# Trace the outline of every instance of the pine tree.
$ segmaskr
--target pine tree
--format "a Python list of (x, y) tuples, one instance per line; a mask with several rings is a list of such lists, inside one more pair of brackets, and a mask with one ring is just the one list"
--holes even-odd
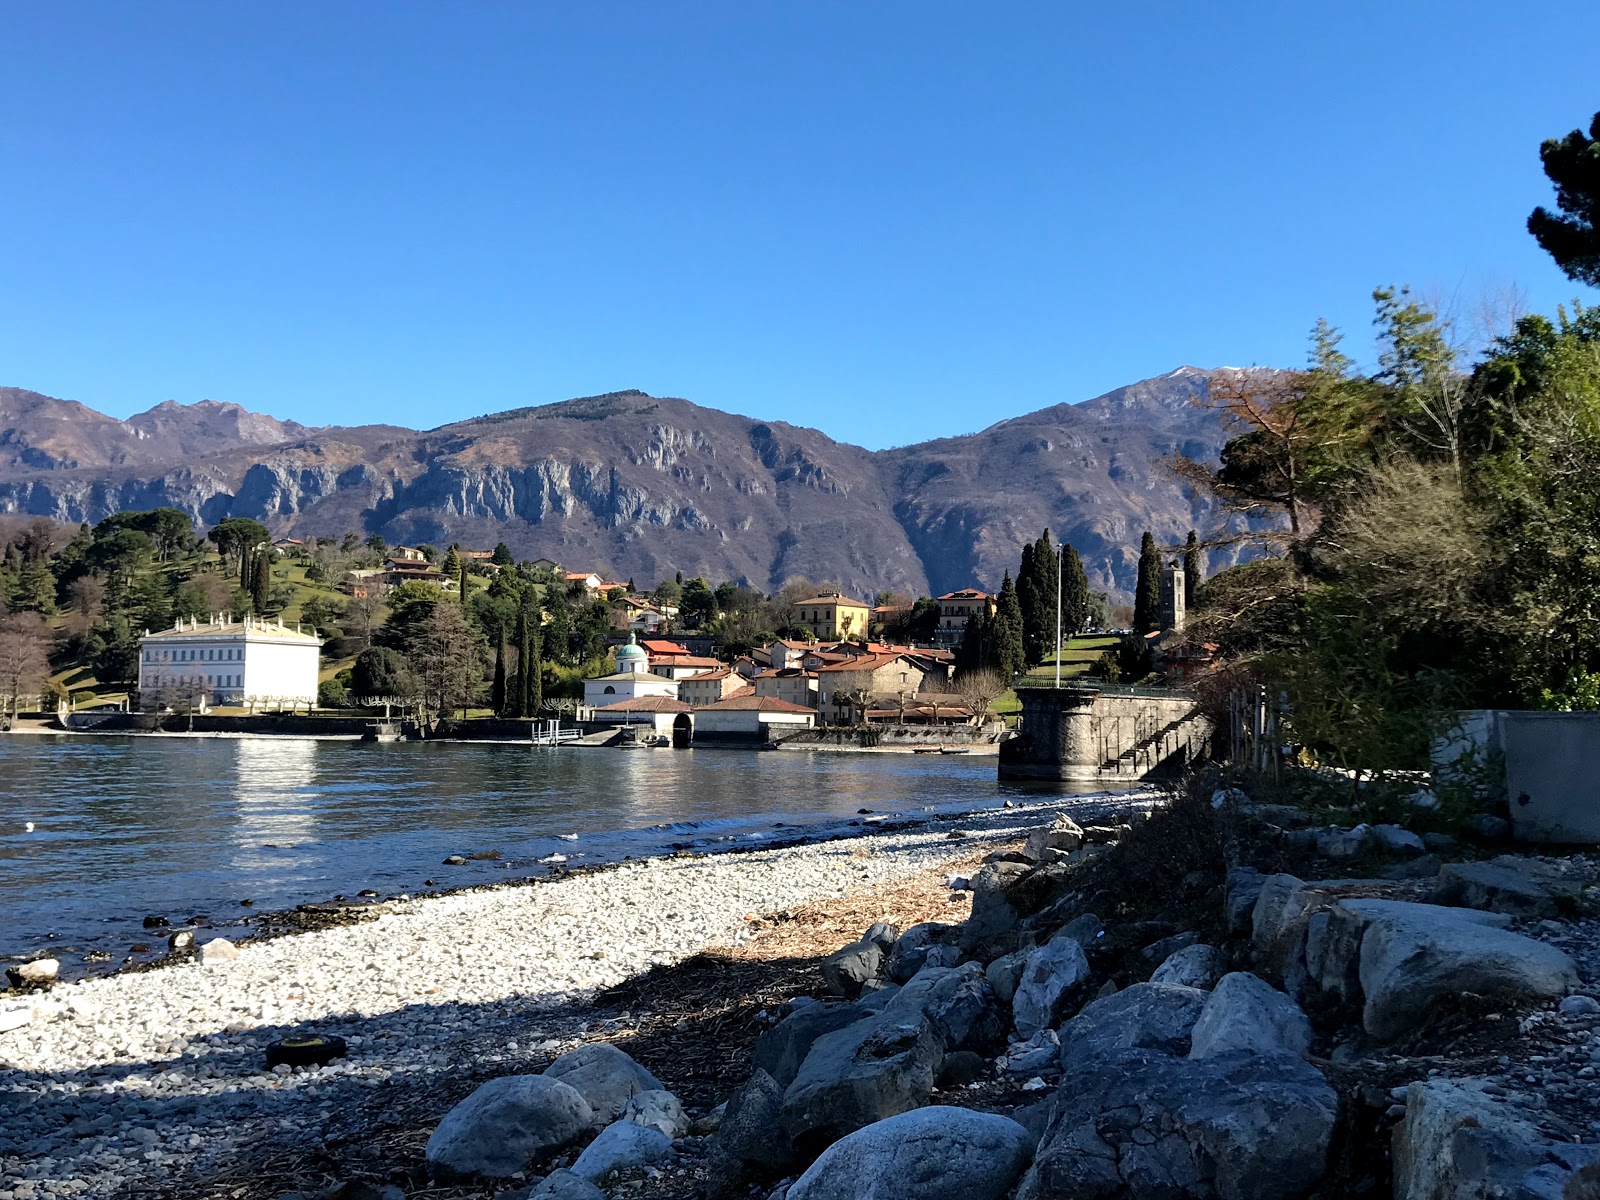
[(1020, 566), (1016, 579), (1016, 587), (1023, 634), (1024, 660), (1030, 667), (1041, 661), (1042, 643), (1041, 633), (1042, 608), (1035, 565), (1035, 543), (1025, 543), (1022, 549)]
[(469, 594), (468, 589), (467, 570), (464, 562), (458, 565), (457, 575), (459, 586), (459, 601), (463, 609), (467, 608)]
[(502, 639), (496, 642), (496, 650), (491, 698), (491, 708), (497, 716), (508, 716), (507, 710), (507, 680), (505, 658), (505, 644)]
[(1015, 585), (1009, 572), (1005, 572), (999, 596), (995, 621), (993, 658), (996, 666), (1007, 679), (1020, 672), (1024, 664), (1022, 615)]
[(1160, 585), (1161, 559), (1152, 533), (1146, 531), (1142, 537), (1134, 602), (1134, 633), (1140, 635), (1159, 629), (1160, 617)]
[(501, 567), (508, 567), (514, 564), (514, 556), (507, 544), (502, 541), (495, 546), (490, 561)]
[(449, 548), (441, 569), (447, 577), (454, 578), (461, 573), (463, 563), (453, 543)]
[(958, 672), (976, 670), (986, 665), (984, 634), (985, 621), (982, 613), (975, 613), (968, 616), (963, 628), (962, 640), (956, 652), (956, 667)]
[(1185, 578), (1185, 610), (1193, 608), (1196, 588), (1201, 580), (1201, 565), (1200, 550), (1196, 530), (1190, 530), (1186, 542), (1183, 563)]
[[(1061, 558), (1051, 542), (1048, 528), (1033, 546), (1032, 565), (1034, 576), (1032, 590), (1035, 595), (1036, 612), (1032, 629), (1028, 626), (1026, 609), (1024, 609), (1024, 649), (1029, 666), (1042, 662), (1055, 646), (1058, 589)], [(1022, 597), (1022, 580), (1018, 579), (1019, 602)], [(1066, 627), (1063, 620), (1063, 634)]]
[(1528, 219), (1528, 230), (1570, 279), (1600, 287), (1600, 113), (1596, 113), (1587, 133), (1575, 129), (1562, 138), (1545, 140), (1539, 152), (1545, 173), (1556, 189), (1557, 214), (1539, 206)]
[(1090, 607), (1090, 594), (1082, 561), (1075, 548), (1065, 543), (1060, 552), (1062, 559), (1060, 574), (1062, 620), (1062, 634), (1064, 642), (1081, 633), (1087, 621)]

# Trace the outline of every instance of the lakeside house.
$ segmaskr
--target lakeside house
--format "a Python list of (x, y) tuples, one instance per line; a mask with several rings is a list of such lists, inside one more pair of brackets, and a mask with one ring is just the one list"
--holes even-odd
[(690, 675), (679, 679), (678, 697), (696, 708), (729, 699), (734, 693), (748, 690), (749, 694), (754, 695), (754, 688), (746, 682), (744, 678), (729, 666), (719, 664), (717, 668)]
[(763, 671), (748, 680), (756, 695), (808, 707), (816, 707), (817, 673), (797, 667), (785, 667)]
[(203, 707), (218, 704), (290, 708), (316, 705), (321, 639), (314, 634), (252, 616), (241, 621), (221, 613), (205, 623), (179, 620), (172, 629), (146, 634), (140, 639), (138, 690), (142, 707), (158, 707), (184, 701)]
[(826, 665), (817, 669), (817, 707), (827, 720), (850, 724), (867, 708), (880, 706), (904, 696), (912, 696), (921, 691), (929, 674), (908, 655), (901, 653), (869, 653), (854, 656), (847, 662)]
[(994, 615), (997, 598), (977, 588), (964, 588), (938, 596), (939, 620), (935, 633), (936, 640), (944, 646), (961, 642), (968, 620), (973, 617), (988, 617)]
[(626, 702), (650, 698), (678, 700), (678, 683), (672, 678), (652, 673), (647, 652), (630, 636), (629, 642), (616, 650), (617, 670), (611, 674), (584, 680), (584, 705), (599, 712)]
[(819, 639), (841, 640), (867, 636), (872, 606), (846, 597), (842, 593), (832, 592), (797, 601), (793, 606), (795, 624), (806, 627)]
[(696, 706), (692, 712), (694, 741), (766, 744), (785, 734), (815, 727), (817, 716), (815, 709), (765, 696), (749, 695), (732, 697), (710, 704)]

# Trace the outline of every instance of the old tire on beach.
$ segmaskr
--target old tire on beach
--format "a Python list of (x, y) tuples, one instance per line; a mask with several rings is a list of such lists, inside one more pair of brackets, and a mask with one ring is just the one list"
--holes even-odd
[(266, 1066), (270, 1069), (278, 1065), (287, 1065), (293, 1067), (320, 1066), (347, 1055), (348, 1049), (346, 1041), (340, 1037), (310, 1034), (293, 1036), (270, 1043), (265, 1050)]

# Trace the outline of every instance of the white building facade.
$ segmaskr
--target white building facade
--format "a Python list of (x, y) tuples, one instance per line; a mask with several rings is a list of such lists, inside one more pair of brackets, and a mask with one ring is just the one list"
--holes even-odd
[(310, 633), (259, 618), (236, 620), (224, 614), (207, 623), (179, 621), (172, 629), (146, 635), (140, 640), (139, 691), (143, 707), (158, 707), (178, 702), (288, 708), (316, 705), (322, 640)]
[(630, 640), (616, 651), (617, 671), (613, 674), (584, 680), (584, 705), (590, 708), (598, 709), (629, 701), (654, 697), (676, 701), (678, 697), (678, 681), (652, 673), (646, 652), (630, 634)]

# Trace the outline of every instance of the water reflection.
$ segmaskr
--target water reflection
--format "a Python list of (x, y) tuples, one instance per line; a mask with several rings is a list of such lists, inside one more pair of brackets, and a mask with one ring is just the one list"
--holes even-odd
[[(537, 862), (553, 853), (606, 859), (771, 832), (775, 824), (835, 819), (867, 807), (881, 812), (968, 801), (992, 801), (1017, 790), (995, 783), (993, 761), (933, 755), (883, 756), (717, 750), (623, 752), (513, 745), (66, 737), (0, 738), (0, 955), (36, 948), (51, 931), (77, 942), (105, 935), (109, 921), (121, 941), (142, 914), (239, 913), (239, 899), (252, 898), (258, 911), (361, 890), (410, 891), (447, 871), (450, 884), (492, 881), (543, 870)], [(503, 858), (444, 869), (444, 856), (493, 850)], [(26, 820), (36, 821), (37, 833), (12, 833)]]

